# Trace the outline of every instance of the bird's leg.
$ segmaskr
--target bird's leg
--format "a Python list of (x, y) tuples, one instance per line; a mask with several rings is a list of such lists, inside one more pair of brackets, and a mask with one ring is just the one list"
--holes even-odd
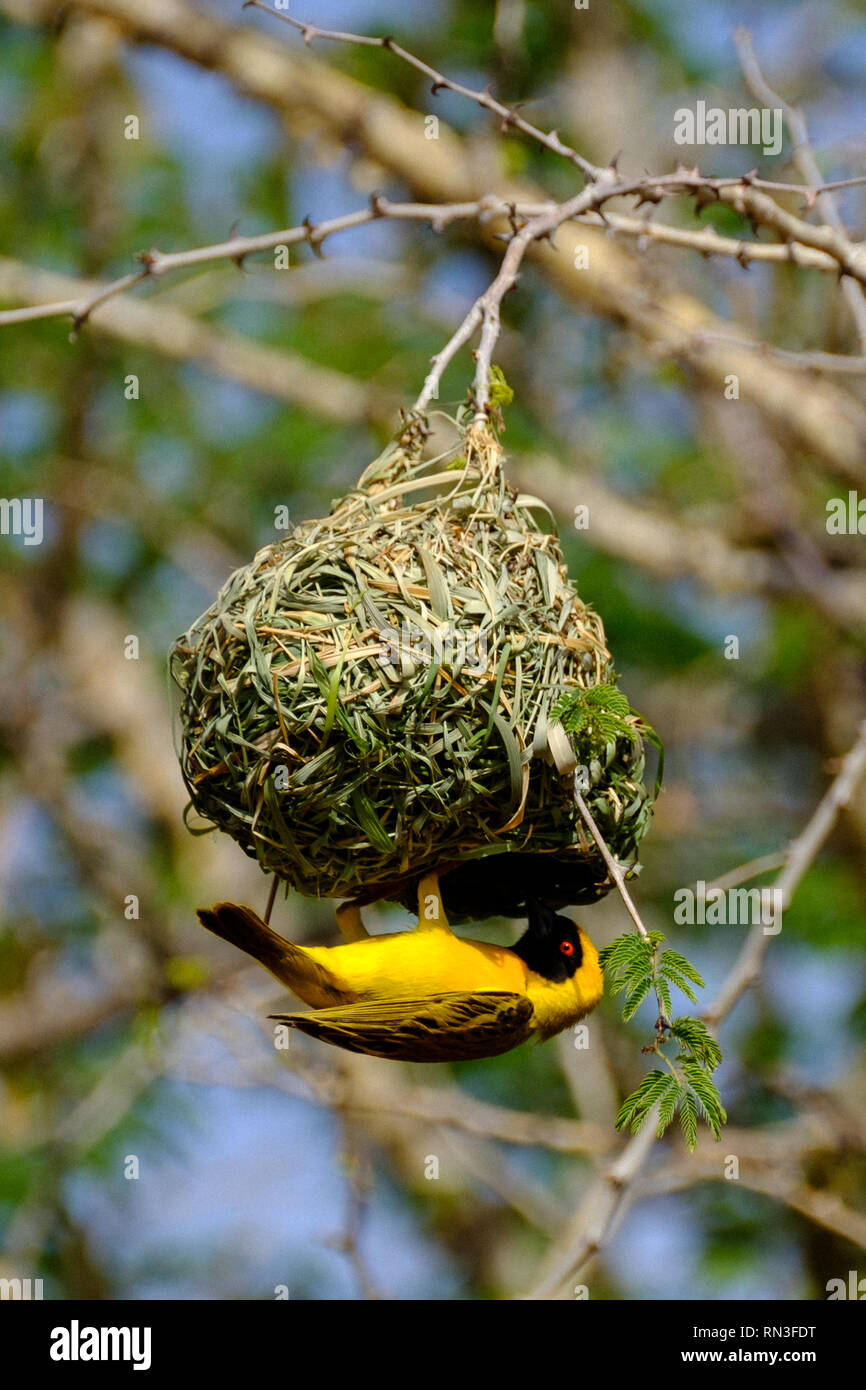
[(353, 900), (340, 905), (336, 910), (336, 919), (338, 927), (342, 935), (347, 942), (354, 942), (368, 938), (370, 934), (366, 929), (362, 920), (358, 904)]
[(433, 872), (422, 877), (418, 884), (418, 929), (423, 930), (437, 927), (451, 931), (441, 898), (438, 875)]

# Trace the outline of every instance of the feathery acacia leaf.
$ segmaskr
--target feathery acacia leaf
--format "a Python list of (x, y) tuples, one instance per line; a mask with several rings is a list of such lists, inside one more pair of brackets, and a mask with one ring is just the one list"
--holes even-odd
[[(678, 989), (694, 1003), (698, 1002), (693, 987), (704, 988), (703, 977), (681, 953), (669, 948), (659, 954), (658, 947), (665, 940), (661, 932), (651, 932), (647, 938), (632, 932), (622, 935), (600, 953), (600, 960), (607, 976), (610, 995), (625, 994), (621, 1016), (628, 1022), (654, 989), (659, 1009), (655, 1042), (651, 1049), (667, 1061), (671, 1071), (650, 1070), (636, 1091), (624, 1100), (615, 1123), (619, 1130), (630, 1124), (633, 1132), (638, 1133), (654, 1105), (659, 1104), (657, 1135), (662, 1137), (678, 1112), (687, 1147), (695, 1149), (699, 1118), (704, 1120), (717, 1140), (727, 1117), (712, 1075), (722, 1060), (721, 1049), (703, 1021), (687, 1015), (670, 1021), (672, 1010), (672, 988)], [(673, 1039), (681, 1049), (672, 1061), (663, 1047)]]

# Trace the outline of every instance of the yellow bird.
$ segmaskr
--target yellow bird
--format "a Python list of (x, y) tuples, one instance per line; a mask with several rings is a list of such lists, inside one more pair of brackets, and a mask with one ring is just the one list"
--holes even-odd
[(573, 1024), (595, 1007), (603, 991), (597, 950), (580, 927), (539, 902), (528, 903), (529, 928), (513, 948), (456, 937), (448, 923), (434, 875), (419, 884), (419, 922), (416, 930), (376, 936), (367, 935), (356, 904), (345, 904), (336, 914), (347, 943), (332, 947), (301, 947), (280, 937), (251, 908), (225, 903), (197, 911), (201, 923), (209, 930), (254, 957), (314, 1011), (273, 1016), (292, 1027), (353, 1052), (418, 1062), (458, 1061), (494, 1056), (508, 1051), (533, 1037), (542, 1042)]

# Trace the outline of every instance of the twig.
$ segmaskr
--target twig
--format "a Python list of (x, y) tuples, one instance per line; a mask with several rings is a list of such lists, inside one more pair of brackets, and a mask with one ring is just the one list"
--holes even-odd
[[(775, 899), (782, 912), (789, 906), (797, 887), (814, 860), (831, 831), (840, 810), (848, 804), (859, 779), (866, 771), (866, 722), (861, 727), (856, 741), (844, 759), (836, 777), (804, 829), (788, 848), (785, 864), (773, 885)], [(717, 1026), (731, 1011), (742, 995), (757, 980), (773, 934), (764, 931), (764, 924), (756, 923), (752, 928), (733, 967), (716, 998), (704, 1012), (704, 1019), (710, 1025)]]
[[(815, 190), (815, 201), (825, 223), (844, 239), (848, 235), (829, 186), (821, 186), (821, 174), (814, 156), (806, 122), (802, 112), (786, 103), (766, 81), (754, 51), (751, 32), (740, 27), (734, 37), (747, 85), (754, 96), (765, 105), (781, 108), (794, 140), (794, 161), (799, 171)], [(866, 304), (861, 286), (846, 278), (842, 281), (842, 290), (853, 316), (859, 337), (861, 350), (866, 353)]]
[[(552, 1298), (608, 1240), (629, 1198), (629, 1191), (656, 1139), (654, 1112), (650, 1113), (640, 1131), (629, 1140), (616, 1160), (594, 1182), (586, 1194), (573, 1228), (560, 1251), (554, 1253), (550, 1270), (526, 1297), (533, 1300)], [(866, 722), (845, 758), (837, 775), (803, 832), (792, 844), (776, 884), (784, 907), (789, 903), (797, 887), (833, 827), (838, 811), (849, 801), (859, 778), (866, 772)], [(704, 1018), (718, 1025), (757, 977), (770, 938), (759, 924), (752, 931), (714, 1005), (705, 1013)]]
[[(503, 130), (517, 129), (547, 149), (579, 167), (590, 182), (606, 172), (607, 167), (594, 164), (561, 140), (557, 131), (547, 132), (523, 118), (516, 106), (509, 106), (493, 97), (489, 89), (477, 90), (452, 80), (398, 43), (393, 37), (368, 35), (326, 29), (276, 10), (262, 0), (245, 0), (244, 7), (258, 9), (297, 30), (309, 47), (315, 40), (343, 42), (359, 46), (385, 49), (431, 80), (433, 93), (446, 89), (475, 103), (500, 118)], [(764, 179), (753, 173), (748, 176), (750, 186), (768, 191), (801, 195), (810, 206), (821, 195), (840, 189), (866, 184), (866, 176), (859, 176), (824, 184), (817, 169), (805, 184)], [(737, 184), (742, 180), (736, 176), (714, 181), (718, 187)]]
[(656, 1108), (649, 1114), (642, 1130), (629, 1141), (617, 1157), (591, 1185), (584, 1195), (576, 1220), (579, 1229), (563, 1252), (555, 1252), (548, 1262), (549, 1270), (535, 1287), (523, 1297), (531, 1301), (552, 1300), (564, 1284), (576, 1277), (583, 1265), (603, 1248), (623, 1214), (631, 1189), (656, 1138)]
[[(195, 318), (170, 302), (128, 298), (109, 300), (92, 319), (92, 332), (146, 349), (174, 361), (193, 362), (202, 369), (273, 398), (298, 404), (312, 413), (340, 423), (354, 423), (373, 419), (391, 423), (397, 402), (384, 393), (348, 374), (310, 361), (297, 352), (253, 340), (232, 329)], [(0, 257), (0, 297), (44, 302), (34, 311), (26, 311), (29, 317), (56, 317), (59, 312), (72, 314), (98, 288), (90, 283)]]
[(573, 796), (579, 811), (599, 849), (624, 903), (639, 933), (645, 941), (649, 942), (649, 935), (628, 891), (621, 868), (612, 855), (577, 785), (577, 773), (575, 773)]
[(786, 853), (782, 851), (774, 851), (739, 865), (713, 880), (706, 885), (708, 892), (712, 889), (720, 889), (724, 891), (731, 887), (739, 885), (763, 874), (782, 867), (786, 861)]
[(646, 242), (652, 241), (668, 245), (692, 249), (704, 256), (721, 256), (734, 259), (745, 269), (752, 264), (794, 265), (827, 273), (839, 274), (838, 261), (828, 253), (809, 247), (797, 246), (795, 251), (794, 243), (781, 244), (755, 241), (746, 241), (722, 234), (709, 225), (694, 231), (642, 218), (635, 218), (608, 211), (603, 219), (596, 219), (599, 226), (606, 226), (612, 233), (636, 239), (641, 250)]
[[(167, 6), (156, 0), (76, 0), (76, 13), (110, 19), (127, 42), (163, 47), (208, 70), (218, 70), (246, 97), (262, 103), (289, 120), (301, 116), (340, 140), (351, 129), (365, 154), (404, 181), (420, 198), (464, 200), (475, 196), (475, 168), (463, 141), (445, 127), (437, 144), (427, 141), (417, 114), (394, 97), (271, 41), (248, 26), (233, 25), (178, 0)], [(654, 351), (693, 370), (697, 379), (715, 391), (731, 373), (740, 375), (741, 398), (753, 404), (797, 446), (856, 486), (862, 485), (866, 414), (858, 401), (828, 380), (803, 393), (799, 377), (785, 363), (721, 349), (688, 357), (689, 323), (724, 329), (722, 320), (681, 286), (647, 300), (640, 263), (612, 240), (608, 245), (600, 238), (587, 267), (576, 268), (569, 254), (576, 237), (568, 230), (562, 238), (565, 255), (532, 248), (544, 276), (570, 299), (597, 315), (612, 318)], [(668, 185), (672, 193), (694, 192), (705, 201), (719, 189), (747, 182), (754, 191), (795, 194), (809, 207), (819, 193), (864, 181), (842, 180), (817, 187), (760, 179), (752, 171), (737, 178), (708, 180), (695, 170), (684, 170)], [(35, 24), (64, 12), (63, 0), (43, 0), (37, 11), (16, 11), (16, 17)], [(483, 237), (490, 244), (500, 229)], [(0, 8), (9, 7), (13, 0), (0, 0)], [(527, 197), (525, 185), (515, 196)]]
[[(558, 227), (588, 210), (598, 208), (610, 199), (636, 192), (641, 180), (618, 180), (610, 170), (572, 198), (527, 220), (511, 237), (497, 275), (487, 289), (473, 304), (461, 324), (441, 352), (434, 357), (422, 391), (412, 409), (421, 414), (436, 396), (443, 372), (460, 348), (470, 340), (477, 328), (481, 325), (481, 339), (476, 355), (476, 368), (472, 391), (476, 423), (486, 420), (489, 398), (492, 356), (500, 331), (500, 308), (503, 298), (516, 282), (521, 264), (532, 242), (551, 237)], [(513, 222), (521, 210), (512, 206), (510, 210)]]
[[(155, 248), (139, 254), (143, 269), (112, 281), (101, 283), (79, 300), (68, 299), (11, 310), (0, 311), (0, 327), (45, 318), (72, 316), (74, 332), (81, 328), (98, 307), (144, 281), (156, 279), (174, 271), (224, 260), (232, 261), (240, 265), (251, 255), (279, 247), (307, 243), (317, 250), (330, 236), (383, 219), (428, 222), (437, 232), (455, 220), (478, 219), (507, 212), (515, 206), (491, 195), (474, 201), (438, 204), (398, 203), (374, 195), (367, 207), (315, 224), (307, 220), (301, 225), (254, 236), (235, 236), (225, 241), (172, 253), (164, 253)], [(548, 202), (517, 205), (518, 215), (530, 217), (557, 205)]]
[(560, 139), (557, 132), (545, 132), (524, 119), (515, 107), (510, 107), (497, 100), (488, 89), (478, 91), (452, 80), (401, 46), (390, 36), (379, 37), (324, 29), (275, 10), (261, 0), (245, 0), (244, 8), (256, 8), (278, 19), (299, 31), (308, 46), (317, 39), (351, 43), (355, 45), (386, 49), (431, 80), (434, 96), (442, 88), (467, 98), (500, 118), (503, 130), (514, 128), (529, 136), (548, 150), (576, 165), (592, 181), (601, 170)]
[(819, 351), (783, 349), (763, 341), (744, 338), (734, 334), (702, 328), (693, 336), (694, 347), (699, 349), (702, 345), (711, 343), (728, 344), (782, 362), (796, 370), (811, 372), (858, 376), (866, 373), (866, 356), (838, 354)]

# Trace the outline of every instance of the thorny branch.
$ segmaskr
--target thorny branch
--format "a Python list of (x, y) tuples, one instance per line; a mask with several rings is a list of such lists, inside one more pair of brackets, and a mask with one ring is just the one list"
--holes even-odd
[[(438, 232), (457, 220), (507, 217), (512, 230), (499, 271), (490, 286), (475, 302), (444, 348), (436, 356), (413, 409), (422, 413), (437, 396), (444, 369), (481, 328), (472, 393), (477, 421), (486, 417), (491, 360), (500, 334), (500, 311), (503, 298), (514, 285), (529, 245), (547, 239), (565, 222), (598, 219), (615, 233), (639, 238), (734, 258), (745, 268), (754, 261), (789, 262), (804, 269), (835, 270), (847, 286), (855, 279), (858, 304), (865, 305), (860, 288), (866, 281), (866, 254), (861, 246), (850, 241), (829, 197), (830, 190), (866, 181), (855, 179), (821, 185), (810, 150), (803, 166), (811, 181), (800, 186), (759, 179), (754, 173), (732, 178), (713, 178), (680, 166), (671, 174), (630, 179), (618, 177), (615, 167), (602, 168), (590, 164), (561, 142), (556, 132), (549, 136), (504, 107), (487, 92), (477, 92), (452, 81), (392, 41), (323, 30), (272, 10), (260, 0), (247, 0), (250, 6), (268, 11), (303, 33), (306, 43), (320, 37), (385, 47), (433, 79), (435, 89), (446, 87), (477, 102), (551, 150), (579, 163), (587, 179), (586, 189), (565, 203), (514, 203), (492, 195), (471, 202), (434, 204), (399, 203), (374, 195), (366, 209), (315, 224), (308, 218), (299, 226), (256, 236), (233, 236), (223, 242), (168, 254), (153, 248), (140, 254), (141, 269), (95, 287), (83, 298), (51, 301), (0, 311), (0, 327), (43, 318), (71, 316), (74, 336), (101, 305), (148, 280), (155, 280), (172, 272), (226, 259), (242, 267), (249, 255), (306, 242), (318, 253), (328, 237), (382, 219), (427, 222)], [(769, 227), (782, 239), (779, 246), (722, 236), (710, 228), (695, 232), (601, 211), (612, 200), (629, 195), (650, 205), (677, 194), (694, 195), (699, 207), (717, 198), (757, 225)], [(782, 208), (762, 190), (800, 192), (806, 205), (830, 208), (826, 226), (816, 227)], [(822, 354), (809, 365), (830, 371), (833, 354)], [(842, 361), (838, 370), (859, 370), (859, 358)], [(748, 69), (754, 82), (757, 68), (752, 55)]]
[[(805, 119), (802, 112), (790, 106), (766, 81), (755, 53), (751, 34), (746, 29), (739, 29), (734, 36), (747, 85), (756, 99), (774, 108), (782, 109), (794, 142), (794, 161), (802, 177), (815, 187), (815, 203), (826, 225), (843, 239), (847, 239), (847, 232), (832, 195), (835, 190), (832, 185), (826, 185), (818, 191), (821, 177), (811, 144)], [(866, 305), (861, 286), (843, 277), (842, 290), (856, 323), (861, 349), (866, 352)]]
[(595, 178), (600, 170), (560, 139), (557, 132), (545, 132), (524, 119), (515, 107), (510, 107), (498, 101), (489, 90), (475, 90), (450, 79), (400, 45), (390, 36), (378, 37), (328, 30), (296, 19), (286, 13), (275, 10), (261, 0), (245, 0), (244, 8), (256, 8), (284, 22), (300, 31), (305, 42), (309, 45), (316, 39), (346, 42), (358, 45), (386, 49), (431, 80), (433, 94), (445, 89), (473, 101), (500, 118), (502, 130), (516, 129), (529, 136), (548, 150), (560, 156), (580, 168), (588, 178)]
[[(140, 270), (101, 285), (82, 299), (49, 302), (0, 312), (0, 327), (37, 319), (71, 316), (76, 333), (100, 306), (146, 280), (154, 280), (174, 271), (223, 260), (232, 261), (241, 268), (248, 257), (256, 253), (306, 243), (317, 252), (330, 236), (383, 219), (428, 222), (437, 232), (458, 219), (482, 219), (513, 207), (492, 196), (468, 203), (429, 204), (397, 203), (375, 195), (366, 208), (315, 224), (307, 218), (301, 225), (255, 236), (233, 236), (225, 241), (180, 252), (164, 253), (154, 248), (139, 254)], [(541, 209), (536, 204), (514, 210), (525, 216), (537, 216)]]

